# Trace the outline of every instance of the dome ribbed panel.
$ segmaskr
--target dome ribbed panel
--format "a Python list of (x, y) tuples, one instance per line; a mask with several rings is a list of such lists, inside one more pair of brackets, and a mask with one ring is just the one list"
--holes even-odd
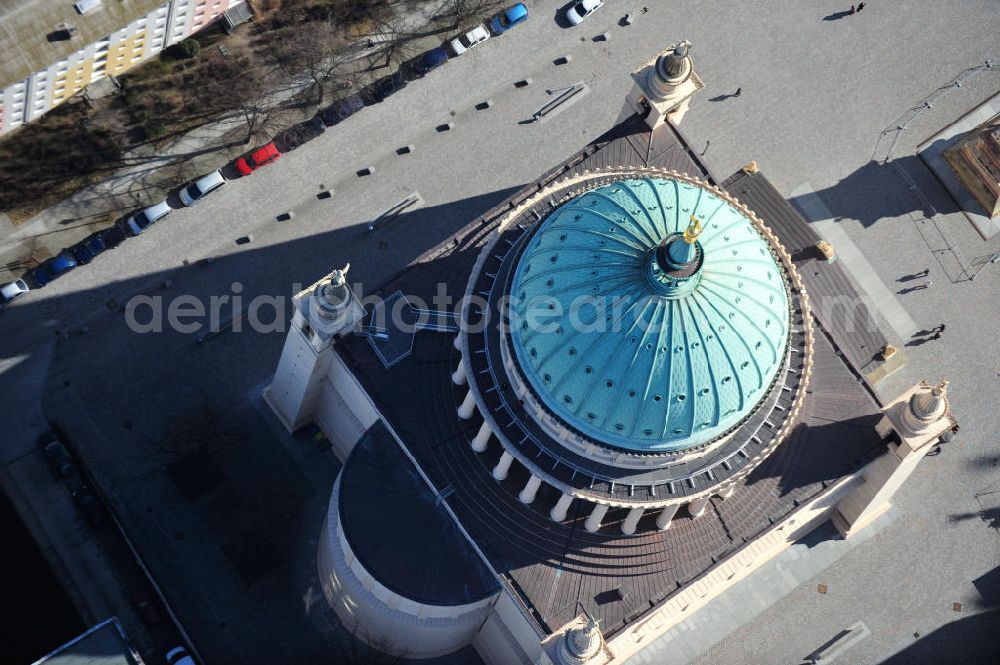
[[(673, 451), (705, 444), (739, 422), (759, 402), (782, 363), (788, 332), (788, 299), (782, 272), (765, 242), (743, 213), (705, 188), (680, 181), (648, 178), (621, 181), (581, 194), (554, 211), (532, 236), (520, 259), (512, 281), (511, 336), (518, 363), (535, 392), (550, 410), (572, 427), (597, 441), (641, 452)], [(694, 214), (705, 226), (699, 240), (704, 256), (698, 287), (682, 298), (668, 299), (654, 291), (642, 276), (652, 250), (670, 234), (682, 232)]]

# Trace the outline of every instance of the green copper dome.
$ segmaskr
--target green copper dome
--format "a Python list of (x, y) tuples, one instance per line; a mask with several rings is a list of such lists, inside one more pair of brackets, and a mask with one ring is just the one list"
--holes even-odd
[(723, 434), (745, 417), (765, 395), (784, 359), (789, 322), (788, 298), (781, 268), (751, 221), (733, 205), (699, 185), (682, 180), (647, 178), (620, 181), (583, 193), (552, 212), (529, 241), (515, 270), (511, 290), (511, 337), (520, 368), (543, 403), (564, 422), (595, 441), (638, 452), (669, 452), (702, 445)]

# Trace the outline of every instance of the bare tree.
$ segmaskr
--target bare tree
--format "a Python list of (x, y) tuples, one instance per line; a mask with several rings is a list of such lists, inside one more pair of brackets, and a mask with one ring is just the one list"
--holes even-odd
[(239, 116), (243, 119), (245, 132), (243, 142), (245, 143), (267, 134), (276, 120), (273, 114), (274, 106), (272, 90), (265, 80), (248, 69), (244, 74), (233, 81), (223, 96), (223, 102), (231, 109), (235, 109)]
[(393, 61), (400, 62), (408, 60), (418, 54), (421, 49), (417, 40), (421, 35), (414, 33), (406, 23), (406, 17), (393, 14), (387, 14), (381, 18), (376, 20), (376, 28), (370, 38), (369, 42), (375, 49), (369, 59), (372, 69), (389, 67)]
[(473, 22), (481, 22), (501, 6), (505, 0), (446, 0), (441, 11), (436, 18), (450, 21), (450, 28), (458, 28)]
[(275, 53), (280, 63), (287, 71), (307, 77), (309, 84), (307, 93), (317, 107), (323, 104), (326, 94), (331, 90), (342, 89), (351, 85), (351, 79), (348, 58), (345, 53), (348, 42), (341, 31), (328, 21), (316, 21), (283, 33), (276, 42)]
[(162, 435), (156, 445), (160, 452), (172, 462), (194, 462), (211, 456), (240, 439), (240, 432), (231, 425), (231, 421), (219, 406), (207, 398), (203, 398), (194, 406), (170, 417)]

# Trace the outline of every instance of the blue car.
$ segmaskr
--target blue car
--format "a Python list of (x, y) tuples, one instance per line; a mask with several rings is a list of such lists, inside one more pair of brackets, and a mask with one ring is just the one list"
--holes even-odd
[(41, 287), (77, 267), (77, 262), (71, 254), (67, 252), (63, 252), (31, 271), (30, 274), (36, 283)]
[(416, 77), (421, 77), (445, 63), (448, 59), (448, 53), (446, 49), (442, 47), (436, 47), (419, 56), (411, 62), (411, 72)]
[(518, 3), (491, 18), (488, 24), (490, 29), (494, 35), (499, 35), (520, 23), (524, 22), (528, 17), (528, 12), (526, 6), (522, 3)]
[(78, 264), (82, 265), (88, 263), (99, 254), (105, 252), (107, 247), (102, 237), (98, 234), (94, 234), (73, 246), (69, 249)]

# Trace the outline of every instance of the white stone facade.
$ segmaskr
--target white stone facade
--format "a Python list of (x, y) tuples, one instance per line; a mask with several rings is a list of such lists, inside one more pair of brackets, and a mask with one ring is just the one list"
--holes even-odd
[(361, 639), (383, 651), (411, 658), (429, 658), (447, 654), (470, 644), (489, 614), (497, 595), (462, 605), (439, 606), (421, 603), (399, 595), (378, 582), (355, 556), (344, 534), (339, 514), (340, 478), (333, 490), (318, 546), (317, 565), (323, 591), (329, 605), (334, 609), (343, 625)]

